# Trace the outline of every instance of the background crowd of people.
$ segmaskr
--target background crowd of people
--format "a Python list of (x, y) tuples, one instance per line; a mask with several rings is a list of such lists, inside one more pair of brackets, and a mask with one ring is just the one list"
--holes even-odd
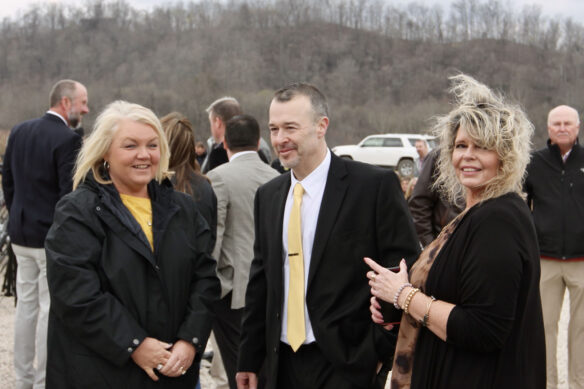
[(433, 130), (440, 144), (430, 151), (426, 140), (418, 140), (415, 177), (401, 177), (385, 169), (336, 157), (328, 148), (326, 138), (330, 123), (326, 96), (314, 85), (295, 82), (275, 92), (269, 107), (270, 148), (260, 134), (260, 125), (233, 97), (221, 97), (207, 107), (211, 132), (206, 142), (195, 138), (193, 126), (183, 114), (174, 111), (160, 118), (150, 109), (124, 101), (113, 101), (100, 112), (93, 129), (83, 140), (78, 129), (88, 109), (88, 91), (79, 81), (61, 80), (51, 89), (47, 114), (14, 127), (8, 140), (2, 174), (2, 184), (10, 217), (9, 232), (18, 262), (14, 360), (17, 388), (192, 388), (198, 385), (199, 365), (209, 337), (214, 343), (213, 371), (226, 376), (228, 388), (384, 388), (390, 370), (392, 388), (554, 388), (558, 386), (555, 359), (557, 324), (565, 288), (570, 292), (569, 388), (584, 388), (584, 363), (579, 355), (584, 246), (579, 220), (584, 216), (584, 155), (578, 142), (579, 116), (575, 109), (562, 104), (548, 113), (548, 147), (531, 151), (533, 127), (521, 107), (467, 75), (451, 77), (454, 108), (436, 119)]

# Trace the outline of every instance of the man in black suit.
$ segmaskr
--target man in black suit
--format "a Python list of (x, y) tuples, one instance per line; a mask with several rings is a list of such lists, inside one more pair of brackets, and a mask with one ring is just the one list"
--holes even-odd
[(237, 376), (238, 388), (256, 388), (259, 369), (264, 365), (268, 388), (324, 388), (345, 389), (373, 387), (378, 363), (392, 357), (395, 344), (395, 335), (372, 323), (369, 310), (370, 294), (363, 257), (368, 256), (378, 259), (386, 266), (396, 266), (404, 256), (410, 264), (417, 257), (419, 248), (414, 228), (397, 178), (393, 172), (361, 163), (344, 160), (332, 155), (326, 144), (325, 136), (329, 123), (327, 102), (323, 94), (311, 84), (299, 83), (290, 85), (276, 92), (269, 109), (269, 124), (272, 143), (282, 164), (292, 170), (259, 187), (255, 200), (255, 237), (254, 256), (246, 296)]
[(209, 171), (229, 161), (226, 150), (223, 145), (225, 133), (226, 124), (232, 117), (243, 114), (239, 103), (234, 97), (223, 97), (213, 102), (206, 110), (209, 116), (210, 127), (212, 136), (208, 140), (208, 151), (205, 159), (201, 167), (202, 174), (206, 174)]
[[(72, 190), (72, 172), (77, 153), (81, 146), (81, 137), (71, 129), (80, 126), (82, 116), (88, 112), (86, 88), (78, 82), (71, 80), (61, 80), (54, 85), (50, 94), (50, 109), (40, 118), (27, 121), (14, 127), (10, 133), (3, 162), (2, 185), (9, 215), (8, 231), (18, 263), (16, 288), (18, 297), (15, 318), (15, 332), (14, 361), (16, 388), (44, 388), (45, 376), (47, 324), (50, 301), (46, 276), (46, 259), (44, 247), (44, 240), (53, 220), (54, 208), (58, 200)], [(36, 371), (33, 365), (36, 353)]]
[[(226, 123), (232, 118), (243, 113), (239, 103), (234, 97), (223, 97), (213, 102), (206, 110), (209, 116), (210, 127), (212, 136), (207, 140), (208, 152), (201, 166), (202, 173), (205, 174), (216, 167), (228, 162), (229, 161), (226, 150), (224, 146)], [(268, 163), (271, 159), (271, 154), (268, 144), (260, 136), (260, 144), (257, 153), (264, 163)]]

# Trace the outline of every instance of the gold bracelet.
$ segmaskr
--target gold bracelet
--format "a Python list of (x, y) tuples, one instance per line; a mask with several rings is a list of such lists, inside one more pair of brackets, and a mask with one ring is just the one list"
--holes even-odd
[(420, 289), (418, 288), (413, 288), (409, 293), (406, 298), (403, 309), (406, 314), (409, 314), (409, 306), (411, 301), (416, 293), (420, 291)]
[(429, 296), (430, 298), (430, 300), (427, 305), (426, 312), (423, 317), (423, 319), (419, 321), (423, 327), (427, 327), (429, 319), (429, 315), (431, 306), (434, 301), (436, 301), (436, 298), (433, 296)]

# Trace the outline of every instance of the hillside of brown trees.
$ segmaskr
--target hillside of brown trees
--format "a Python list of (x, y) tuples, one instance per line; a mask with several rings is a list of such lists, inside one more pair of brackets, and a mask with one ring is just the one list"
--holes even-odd
[(331, 108), (331, 125), (328, 136), (330, 146), (355, 142), (372, 133), (395, 132), (425, 132), (430, 128), (430, 117), (449, 111), (448, 76), (461, 72), (467, 73), (510, 96), (523, 106), (536, 126), (535, 144), (539, 147), (544, 143), (547, 110), (563, 102), (580, 109), (584, 98), (584, 27), (574, 20), (549, 18), (533, 5), (514, 12), (506, 9), (504, 1), (457, 0), (450, 9), (413, 4), (399, 7), (383, 0), (247, 0), (220, 2), (208, 0), (177, 3), (159, 7), (150, 12), (134, 10), (127, 2), (94, 0), (75, 7), (51, 3), (32, 7), (17, 20), (6, 18), (0, 23), (0, 128), (8, 129), (20, 121), (38, 116), (48, 108), (48, 92), (53, 83), (62, 78), (78, 79), (88, 87), (91, 111), (83, 123), (88, 132), (98, 112), (113, 99), (123, 99), (146, 105), (162, 116), (172, 110), (182, 111), (194, 122), (198, 139), (206, 138), (209, 132), (205, 108), (216, 98), (227, 94), (238, 98), (246, 111), (258, 117), (267, 138), (267, 108), (274, 90), (292, 81), (308, 81), (316, 84), (327, 94)]

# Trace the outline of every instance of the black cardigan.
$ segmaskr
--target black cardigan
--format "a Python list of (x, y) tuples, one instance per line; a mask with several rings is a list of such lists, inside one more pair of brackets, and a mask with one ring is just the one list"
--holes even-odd
[(517, 194), (509, 194), (489, 200), (469, 210), (439, 254), (429, 273), (425, 292), (440, 300), (456, 304), (447, 321), (447, 342), (443, 341), (425, 328), (421, 330), (415, 353), (412, 383), (412, 388), (545, 388), (545, 351), (544, 332), (539, 289), (540, 264), (535, 230), (526, 203)]

